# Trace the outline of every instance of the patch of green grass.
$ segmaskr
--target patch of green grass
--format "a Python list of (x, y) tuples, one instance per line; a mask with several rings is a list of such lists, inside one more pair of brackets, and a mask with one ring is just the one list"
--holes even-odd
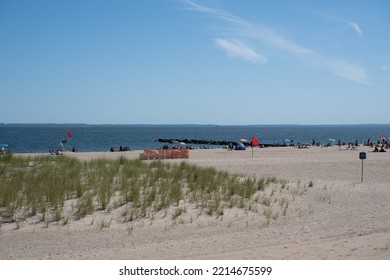
[(80, 218), (84, 217), (89, 214), (92, 214), (94, 210), (93, 199), (93, 194), (92, 196), (91, 192), (85, 192), (78, 202), (76, 214), (77, 214), (78, 218)]
[[(124, 157), (114, 160), (99, 159), (83, 162), (66, 156), (62, 157), (33, 157), (27, 158), (9, 156), (0, 158), (0, 219), (9, 220), (17, 213), (22, 214), (22, 221), (30, 216), (40, 215), (42, 221), (58, 221), (63, 220), (63, 224), (69, 224), (70, 215), (64, 215), (64, 205), (67, 200), (74, 199), (71, 216), (75, 218), (83, 218), (97, 210), (110, 211), (126, 204), (126, 213), (123, 217), (124, 222), (132, 221), (144, 217), (155, 217), (156, 213), (162, 211), (164, 217), (171, 206), (178, 207), (173, 215), (174, 219), (181, 216), (184, 204), (189, 203), (198, 208), (199, 212), (212, 216), (222, 216), (227, 208), (242, 208), (246, 211), (259, 211), (256, 202), (260, 205), (269, 222), (271, 218), (275, 219), (279, 214), (275, 213), (271, 216), (268, 209), (276, 198), (276, 194), (286, 189), (287, 182), (273, 177), (257, 179), (218, 171), (214, 168), (203, 168), (183, 162), (175, 164), (158, 161), (144, 162), (140, 160), (129, 160)], [(288, 202), (282, 202), (280, 206), (283, 215), (287, 212)]]

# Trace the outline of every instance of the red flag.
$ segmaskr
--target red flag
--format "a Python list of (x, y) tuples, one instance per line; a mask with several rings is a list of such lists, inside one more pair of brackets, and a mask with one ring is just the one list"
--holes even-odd
[(68, 131), (68, 137), (71, 138), (73, 137), (71, 136), (73, 136), (71, 131)]
[(259, 141), (256, 137), (252, 137), (252, 146), (260, 146), (260, 142)]

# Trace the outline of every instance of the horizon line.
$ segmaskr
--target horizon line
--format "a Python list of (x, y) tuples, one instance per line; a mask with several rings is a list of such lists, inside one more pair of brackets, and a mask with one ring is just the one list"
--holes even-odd
[(40, 122), (34, 123), (21, 122), (7, 123), (1, 122), (0, 126), (11, 125), (56, 125), (63, 126), (67, 125), (88, 126), (377, 126), (390, 125), (390, 123), (348, 123), (334, 124), (330, 123), (316, 124), (300, 124), (296, 123), (292, 124), (285, 123), (277, 124), (215, 124), (211, 123), (207, 124), (191, 123), (159, 123), (161, 124), (155, 123), (156, 124), (150, 123), (143, 123), (145, 124), (139, 123), (100, 123), (38, 123)]

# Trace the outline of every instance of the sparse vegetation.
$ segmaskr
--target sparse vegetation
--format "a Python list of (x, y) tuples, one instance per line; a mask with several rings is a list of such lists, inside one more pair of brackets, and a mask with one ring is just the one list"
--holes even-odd
[(104, 219), (100, 220), (97, 224), (98, 230), (101, 231), (105, 228), (109, 228), (111, 224), (112, 220), (112, 218), (108, 221), (107, 221)]
[[(202, 168), (182, 162), (178, 164), (172, 164), (160, 161), (145, 162), (138, 160), (129, 160), (123, 157), (117, 160), (105, 160), (101, 159), (84, 162), (65, 156), (61, 157), (33, 157), (27, 158), (9, 156), (0, 158), (0, 223), (15, 223), (19, 229), (28, 218), (37, 217), (46, 224), (55, 222), (64, 225), (68, 224), (70, 219), (80, 219), (96, 211), (108, 212), (124, 206), (119, 221), (128, 222), (143, 218), (155, 218), (157, 212), (164, 218), (169, 212), (173, 220), (177, 220), (186, 214), (188, 205), (196, 208), (200, 214), (218, 217), (223, 216), (228, 208), (239, 208), (263, 214), (266, 225), (280, 216), (285, 216), (290, 202), (285, 198), (278, 201), (275, 194), (283, 192), (293, 197), (304, 192), (299, 186), (294, 190), (290, 189), (288, 182), (274, 177), (255, 179), (219, 171), (213, 168)], [(100, 220), (97, 225), (99, 230), (110, 226), (111, 221)], [(64, 213), (66, 203), (72, 199), (71, 213)], [(133, 232), (133, 228), (129, 227), (129, 236)], [(309, 188), (314, 185), (310, 181)], [(172, 206), (173, 212), (168, 211)]]

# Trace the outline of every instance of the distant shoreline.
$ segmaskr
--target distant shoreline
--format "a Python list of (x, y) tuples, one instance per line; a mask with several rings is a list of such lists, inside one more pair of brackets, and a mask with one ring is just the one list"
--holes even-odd
[(386, 124), (374, 124), (370, 123), (364, 124), (365, 123), (359, 124), (99, 124), (77, 123), (0, 123), (0, 126), (63, 126), (85, 127), (92, 126), (105, 126), (109, 127), (113, 126), (136, 127), (216, 127), (214, 126), (221, 127), (298, 127), (302, 126), (313, 127), (340, 127), (357, 126), (380, 127), (385, 127), (390, 126), (390, 123)]

